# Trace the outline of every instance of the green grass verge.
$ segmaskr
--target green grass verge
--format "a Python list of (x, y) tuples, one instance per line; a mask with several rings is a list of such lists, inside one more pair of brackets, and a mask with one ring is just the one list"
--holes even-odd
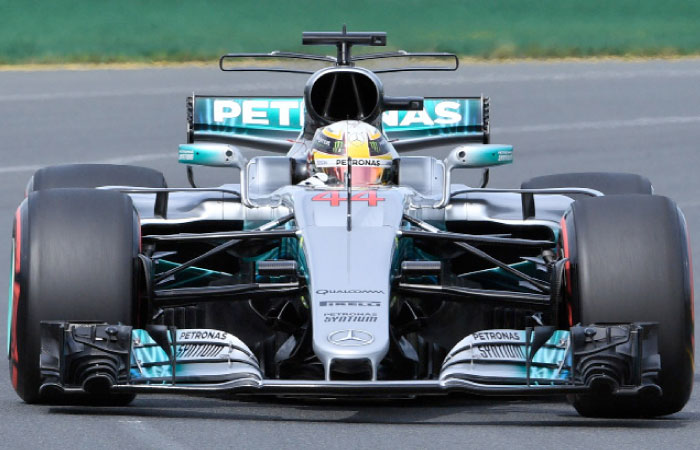
[(599, 55), (683, 55), (700, 53), (700, 1), (694, 0), (506, 0), (474, 1), (380, 0), (326, 1), (299, 0), (291, 1), (238, 0), (232, 1), (132, 0), (108, 1), (66, 0), (60, 1), (0, 0), (0, 64), (37, 63), (209, 60), (229, 51), (301, 50), (301, 30), (339, 30), (344, 22), (351, 31), (388, 31), (389, 48), (419, 51), (446, 51), (486, 58), (585, 56)]

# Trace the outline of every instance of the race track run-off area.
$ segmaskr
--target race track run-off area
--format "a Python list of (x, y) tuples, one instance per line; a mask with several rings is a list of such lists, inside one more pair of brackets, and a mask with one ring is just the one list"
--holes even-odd
[[(136, 448), (333, 448), (453, 448), (471, 446), (502, 448), (583, 448), (630, 446), (642, 448), (696, 448), (700, 434), (700, 400), (697, 375), (694, 396), (681, 413), (658, 420), (610, 420), (581, 418), (562, 398), (533, 399), (446, 398), (388, 402), (310, 401), (235, 401), (167, 396), (139, 397), (131, 406), (122, 408), (72, 406), (50, 407), (23, 404), (12, 390), (7, 370), (0, 377), (1, 429), (5, 444), (17, 448), (41, 448), (58, 445), (79, 448), (113, 448), (120, 444)], [(640, 173), (652, 180), (656, 194), (669, 196), (680, 205), (688, 224), (698, 281), (700, 252), (700, 118), (700, 59), (672, 61), (527, 62), (467, 65), (454, 74), (395, 74), (382, 76), (387, 95), (461, 96), (485, 94), (491, 98), (492, 142), (515, 145), (515, 164), (491, 170), (492, 187), (515, 187), (531, 176), (562, 172), (613, 171)], [(144, 165), (163, 171), (170, 186), (187, 186), (184, 167), (177, 164), (177, 144), (185, 142), (185, 99), (190, 93), (263, 96), (303, 94), (304, 75), (221, 74), (214, 66), (205, 68), (160, 68), (136, 70), (22, 71), (0, 72), (0, 155), (0, 233), (1, 273), (9, 274), (12, 219), (32, 172), (45, 165), (80, 162), (101, 162)], [(238, 173), (225, 169), (197, 168), (195, 174), (198, 184), (211, 186), (238, 180)], [(458, 180), (477, 183), (479, 173), (457, 172)], [(432, 154), (446, 156), (446, 149), (435, 149)]]

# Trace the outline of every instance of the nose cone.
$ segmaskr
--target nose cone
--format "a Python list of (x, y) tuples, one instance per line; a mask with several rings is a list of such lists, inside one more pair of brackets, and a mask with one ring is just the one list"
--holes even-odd
[[(389, 350), (389, 325), (390, 277), (397, 233), (403, 213), (403, 195), (396, 190), (388, 189), (375, 192), (383, 201), (374, 203), (355, 201), (352, 206), (353, 223), (352, 231), (347, 231), (345, 199), (341, 206), (332, 206), (331, 202), (312, 201), (318, 191), (305, 191), (294, 198), (298, 225), (302, 235), (310, 287), (313, 328), (313, 349), (325, 368), (326, 379), (330, 379), (330, 365), (356, 362), (361, 365), (369, 361), (372, 373), (372, 379), (376, 379), (377, 367)], [(296, 207), (297, 202), (303, 203), (304, 207)]]

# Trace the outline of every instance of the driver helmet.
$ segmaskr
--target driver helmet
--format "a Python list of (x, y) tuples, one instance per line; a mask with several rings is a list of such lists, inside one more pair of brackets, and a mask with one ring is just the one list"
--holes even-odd
[(362, 121), (344, 120), (318, 129), (315, 133), (312, 143), (312, 149), (309, 155), (309, 167), (312, 174), (324, 173), (328, 179), (327, 184), (346, 185), (348, 160), (352, 160), (351, 185), (359, 187), (385, 185), (392, 183), (395, 179), (397, 171), (398, 155), (392, 146), (377, 128)]

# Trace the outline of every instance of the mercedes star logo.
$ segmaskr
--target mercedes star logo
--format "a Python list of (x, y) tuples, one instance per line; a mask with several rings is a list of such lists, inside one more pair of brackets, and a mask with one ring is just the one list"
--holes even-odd
[(358, 330), (340, 330), (332, 333), (328, 336), (328, 340), (332, 343), (339, 346), (361, 346), (370, 344), (374, 341), (374, 337), (369, 332)]

